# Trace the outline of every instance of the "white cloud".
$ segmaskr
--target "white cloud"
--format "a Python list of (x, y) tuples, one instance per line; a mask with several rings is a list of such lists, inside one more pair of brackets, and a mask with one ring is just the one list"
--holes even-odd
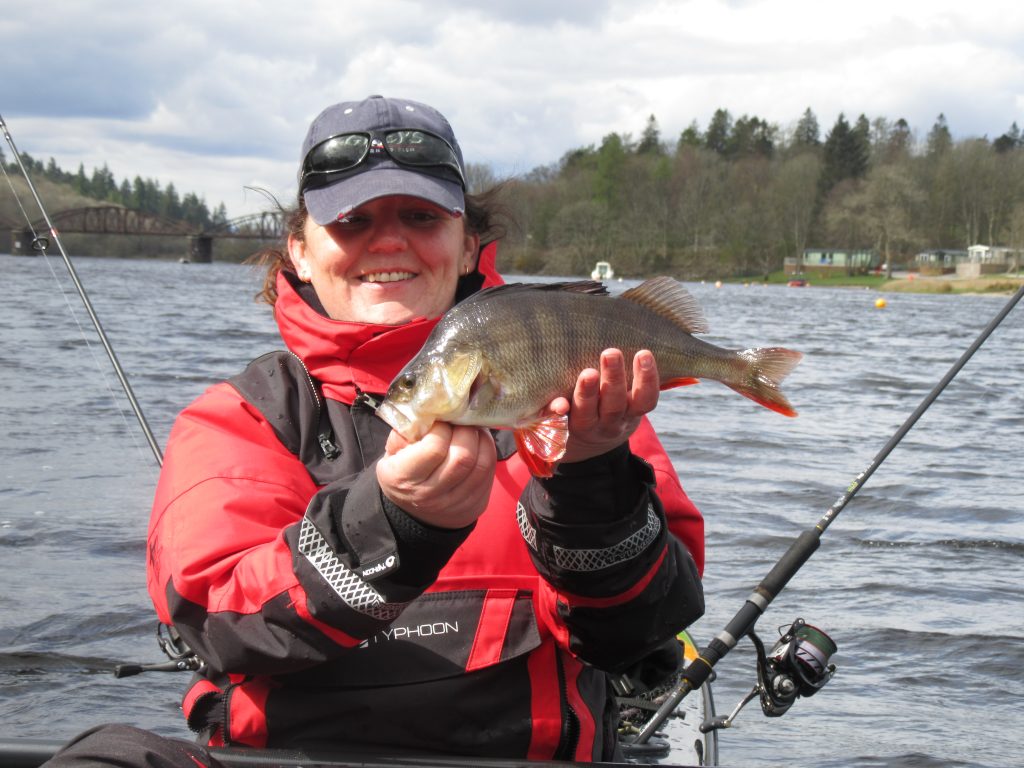
[(198, 0), (65, 2), (58, 14), (35, 0), (9, 0), (0, 24), (0, 64), (9, 74), (0, 108), (22, 150), (42, 159), (52, 156), (66, 169), (107, 164), (119, 179), (138, 175), (201, 194), (211, 206), (223, 201), (234, 216), (266, 207), (263, 199), (243, 190), (248, 185), (262, 185), (287, 202), (292, 194), (299, 146), (309, 120), (327, 104), (377, 93), (406, 96), (436, 105), (452, 120), (469, 161), (491, 164), (501, 173), (522, 173), (613, 132), (639, 134), (652, 113), (667, 140), (695, 120), (703, 128), (716, 108), (765, 118), (786, 128), (810, 106), (826, 131), (840, 114), (905, 119), (923, 136), (942, 111), (955, 135), (1000, 135), (1014, 121), (1024, 125), (1024, 12), (1018, 3), (866, 0), (852, 6), (797, 0), (604, 0), (503, 0), (473, 7), (454, 0), (403, 0), (374, 7), (323, 0), (302, 3), (254, 2), (215, 5)]

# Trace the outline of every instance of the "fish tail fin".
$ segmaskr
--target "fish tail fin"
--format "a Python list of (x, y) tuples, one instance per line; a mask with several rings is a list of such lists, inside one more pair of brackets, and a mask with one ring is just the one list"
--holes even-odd
[(564, 456), (569, 435), (567, 415), (550, 414), (537, 421), (516, 427), (514, 431), (514, 436), (519, 456), (536, 477), (552, 477), (554, 465)]
[(737, 354), (746, 361), (748, 374), (742, 382), (724, 382), (735, 391), (765, 407), (786, 416), (795, 417), (797, 413), (779, 388), (782, 381), (792, 371), (802, 358), (802, 353), (780, 347), (749, 349)]

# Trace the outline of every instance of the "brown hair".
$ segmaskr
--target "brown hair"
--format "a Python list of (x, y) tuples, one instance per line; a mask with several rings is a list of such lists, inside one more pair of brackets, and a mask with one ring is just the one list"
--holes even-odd
[[(278, 273), (283, 269), (292, 269), (287, 246), (288, 239), (291, 235), (301, 242), (304, 237), (304, 228), (308, 214), (303, 197), (299, 195), (296, 207), (291, 209), (279, 208), (285, 222), (285, 230), (283, 242), (261, 249), (248, 258), (245, 262), (266, 269), (261, 290), (254, 297), (273, 306), (277, 299), (276, 285)], [(510, 217), (508, 209), (500, 200), (504, 184), (498, 184), (479, 194), (466, 194), (465, 224), (467, 231), (480, 236), (481, 247), (505, 235)]]

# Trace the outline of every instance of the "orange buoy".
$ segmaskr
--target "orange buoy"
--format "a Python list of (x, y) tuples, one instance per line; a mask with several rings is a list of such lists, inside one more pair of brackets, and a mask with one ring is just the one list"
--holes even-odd
[(886, 299), (880, 297), (875, 300), (874, 306), (879, 309), (884, 309), (887, 305)]

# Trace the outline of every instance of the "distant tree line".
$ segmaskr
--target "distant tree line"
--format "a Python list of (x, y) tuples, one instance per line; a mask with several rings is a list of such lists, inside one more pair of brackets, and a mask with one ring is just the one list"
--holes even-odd
[[(728, 110), (718, 108), (702, 131), (695, 120), (674, 139), (663, 140), (655, 115), (650, 115), (638, 139), (627, 133), (609, 133), (600, 144), (569, 150), (558, 162), (504, 182), (502, 196), (518, 226), (510, 228), (499, 254), (504, 271), (574, 275), (588, 274), (596, 260), (610, 260), (619, 276), (669, 274), (684, 278), (762, 275), (782, 269), (785, 258), (801, 255), (805, 248), (876, 249), (888, 264), (907, 262), (924, 250), (961, 250), (978, 243), (1024, 249), (1024, 140), (1016, 122), (1001, 136), (955, 140), (943, 114), (921, 139), (904, 119), (858, 117), (852, 123), (841, 113), (823, 139), (816, 114), (809, 108), (786, 130), (757, 116), (733, 117)], [(228, 220), (223, 202), (211, 214), (202, 198), (139, 176), (118, 183), (106, 165), (87, 175), (81, 163), (76, 173), (63, 172), (52, 158), (45, 164), (23, 153), (22, 160), (30, 174), (64, 186), (80, 196), (210, 228)], [(479, 192), (497, 181), (490, 167), (469, 165), (470, 188)]]
[[(851, 124), (842, 113), (823, 139), (816, 116), (810, 108), (787, 130), (755, 116), (733, 117), (725, 108), (716, 111), (703, 131), (694, 121), (673, 140), (664, 141), (652, 114), (638, 139), (617, 132), (605, 136), (600, 145), (570, 150), (560, 161), (507, 182), (504, 193), (509, 209), (520, 226), (507, 235), (500, 259), (506, 271), (588, 274), (596, 260), (609, 260), (620, 275), (674, 274), (686, 278), (766, 274), (783, 268), (784, 258), (801, 254), (806, 247), (875, 248), (889, 264), (909, 262), (917, 252), (932, 249), (964, 249), (978, 242), (1024, 248), (1024, 142), (1016, 123), (997, 139), (973, 138), (955, 141), (943, 114), (920, 140), (905, 120), (859, 117)], [(480, 188), (493, 181), (486, 168), (470, 168), (471, 187)]]
[[(226, 208), (221, 202), (211, 214), (203, 198), (192, 192), (180, 195), (172, 182), (162, 189), (159, 181), (136, 176), (130, 183), (126, 177), (119, 184), (105, 163), (102, 168), (94, 168), (90, 174), (86, 174), (83, 164), (79, 164), (77, 172), (73, 173), (62, 170), (52, 157), (44, 163), (23, 152), (19, 156), (30, 176), (65, 185), (78, 195), (105, 203), (122, 206), (149, 214), (189, 223), (203, 229), (225, 223), (228, 219)], [(4, 163), (9, 173), (20, 174), (16, 162), (7, 163), (4, 154), (0, 149), (0, 162)]]

